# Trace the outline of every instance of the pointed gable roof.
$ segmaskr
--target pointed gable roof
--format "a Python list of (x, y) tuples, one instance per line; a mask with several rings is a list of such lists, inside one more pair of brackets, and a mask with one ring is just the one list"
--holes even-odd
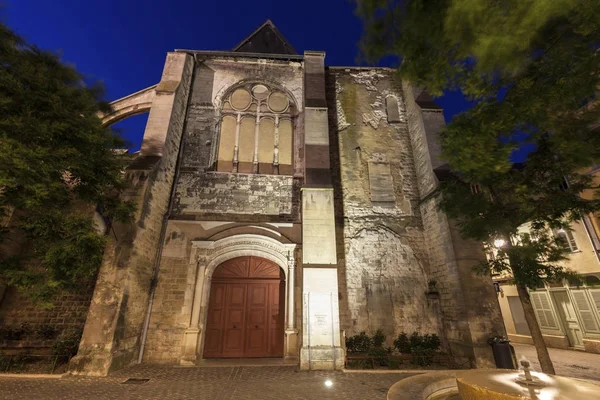
[(296, 55), (298, 54), (293, 47), (285, 38), (272, 22), (269, 19), (232, 49), (232, 51), (237, 52), (276, 54), (291, 54)]

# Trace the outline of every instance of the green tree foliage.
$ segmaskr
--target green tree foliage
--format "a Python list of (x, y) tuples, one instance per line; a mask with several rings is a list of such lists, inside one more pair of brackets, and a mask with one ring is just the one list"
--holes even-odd
[(100, 84), (86, 85), (82, 76), (73, 68), (62, 63), (57, 56), (28, 44), (5, 26), (0, 25), (0, 217), (13, 213), (10, 229), (4, 228), (0, 234), (0, 283), (16, 287), (31, 297), (49, 305), (55, 294), (79, 289), (93, 278), (101, 262), (105, 239), (96, 232), (91, 217), (95, 205), (101, 205), (107, 218), (127, 221), (132, 212), (132, 204), (119, 200), (119, 193), (125, 186), (123, 172), (126, 158), (113, 150), (124, 146), (122, 140), (101, 124), (97, 114), (110, 111), (110, 106), (102, 100), (103, 91)]
[[(585, 200), (580, 197), (582, 190), (597, 190), (590, 177), (582, 171), (600, 160), (600, 133), (589, 128), (600, 116), (596, 94), (600, 84), (600, 2), (592, 0), (357, 0), (357, 12), (364, 22), (364, 32), (361, 44), (363, 56), (372, 61), (391, 56), (400, 60), (399, 76), (438, 95), (447, 90), (460, 90), (475, 103), (474, 107), (455, 117), (441, 134), (442, 154), (457, 179), (445, 182), (440, 186), (442, 208), (455, 219), (465, 237), (490, 243), (499, 238), (505, 239), (506, 245), (499, 250), (496, 258), (482, 266), (484, 271), (510, 272), (515, 280), (539, 354), (543, 341), (531, 308), (526, 288), (535, 288), (545, 281), (569, 277), (573, 274), (559, 264), (566, 256), (566, 247), (549, 233), (554, 228), (568, 228), (568, 223), (600, 208), (599, 199)], [(523, 164), (514, 166), (511, 157), (524, 144), (533, 149)], [(547, 352), (539, 357), (544, 371), (553, 372)], [(527, 223), (530, 231), (521, 229)]]

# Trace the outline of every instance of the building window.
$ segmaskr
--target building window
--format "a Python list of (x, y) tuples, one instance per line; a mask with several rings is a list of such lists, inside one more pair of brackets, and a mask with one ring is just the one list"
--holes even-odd
[(586, 332), (590, 332), (599, 333), (599, 327), (594, 314), (595, 314), (593, 309), (584, 290), (571, 290), (574, 301), (575, 304), (580, 316), (582, 326)]
[(576, 242), (572, 234), (571, 230), (565, 229), (559, 228), (561, 229), (554, 229), (553, 233), (556, 239), (561, 242), (569, 248), (571, 252), (575, 252), (579, 250), (577, 246)]
[(510, 310), (512, 316), (516, 334), (523, 335), (530, 335), (530, 331), (527, 323), (525, 319), (524, 312), (522, 305), (518, 296), (507, 296), (507, 298)]
[(291, 175), (293, 173), (292, 162), (293, 120), (296, 114), (296, 109), (290, 98), (283, 92), (265, 85), (256, 83), (243, 85), (238, 87), (225, 97), (221, 112), (222, 117), (221, 121), (216, 170), (226, 172)]
[(600, 279), (596, 276), (592, 275), (588, 275), (584, 277), (584, 281), (587, 287), (593, 287), (600, 286)]
[(550, 329), (555, 330), (559, 328), (556, 322), (549, 297), (548, 292), (544, 291), (536, 291), (534, 292), (530, 292), (530, 296), (532, 304), (540, 326), (543, 329)]

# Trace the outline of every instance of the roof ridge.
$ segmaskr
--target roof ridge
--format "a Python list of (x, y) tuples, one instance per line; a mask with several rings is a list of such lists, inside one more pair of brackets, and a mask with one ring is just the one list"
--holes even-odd
[(253, 37), (264, 28), (268, 25), (279, 38), (293, 53), (298, 54), (296, 50), (283, 35), (269, 17), (268, 19), (257, 28), (234, 47), (232, 50), (234, 52), (236, 51), (249, 41)]

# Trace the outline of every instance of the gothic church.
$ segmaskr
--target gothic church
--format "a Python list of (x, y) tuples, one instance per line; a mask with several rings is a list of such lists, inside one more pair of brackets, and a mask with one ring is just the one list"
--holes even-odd
[(372, 334), (382, 328), (391, 342), (401, 332), (438, 333), (445, 351), (458, 360), (467, 360), (474, 368), (493, 365), (487, 337), (505, 332), (492, 280), (473, 274), (472, 265), (485, 257), (479, 245), (462, 239), (454, 225), (438, 210), (435, 189), (443, 166), (436, 134), (444, 125), (442, 110), (427, 93), (399, 80), (392, 69), (326, 65), (326, 54), (316, 50), (299, 54), (269, 20), (230, 51), (177, 50), (168, 54), (159, 83), (113, 102), (113, 112), (102, 117), (107, 126), (131, 115), (150, 112), (140, 153), (126, 172), (132, 186), (124, 196), (138, 204), (135, 223), (114, 226), (114, 240), (108, 245), (88, 311), (79, 352), (70, 364), (74, 373), (102, 375), (135, 362), (190, 365), (216, 358), (278, 358), (304, 369), (341, 369), (345, 361), (344, 338), (365, 331)]

